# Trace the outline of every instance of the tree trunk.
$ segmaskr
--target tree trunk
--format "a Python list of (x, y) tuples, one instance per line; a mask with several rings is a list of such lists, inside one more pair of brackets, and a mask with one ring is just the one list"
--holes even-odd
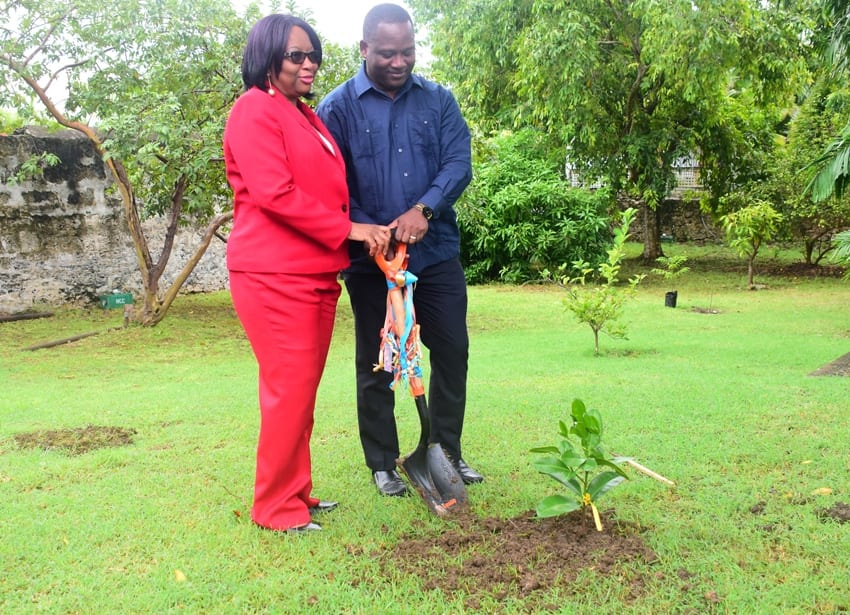
[(660, 257), (664, 256), (660, 241), (660, 213), (655, 209), (648, 206), (645, 200), (640, 200), (639, 205), (642, 217), (644, 240), (644, 248), (642, 258), (645, 263), (653, 263)]
[(751, 254), (748, 258), (748, 289), (753, 290), (755, 289), (754, 280), (754, 266), (755, 254)]
[(206, 250), (212, 238), (221, 225), (232, 218), (232, 211), (219, 215), (208, 225), (201, 243), (161, 299), (159, 295), (159, 282), (170, 257), (183, 203), (183, 197), (187, 184), (183, 180), (174, 188), (169, 226), (163, 248), (157, 261), (153, 261), (142, 225), (138, 206), (132, 186), (122, 161), (106, 156), (102, 139), (95, 129), (87, 124), (67, 118), (47, 94), (45, 89), (34, 79), (26, 74), (24, 67), (8, 59), (4, 59), (5, 63), (23, 79), (36, 94), (56, 121), (63, 126), (79, 131), (89, 139), (109, 170), (121, 197), (129, 232), (131, 236), (142, 281), (143, 300), (141, 313), (134, 318), (143, 325), (152, 326), (161, 321), (185, 281)]
[[(233, 218), (233, 210), (216, 216), (208, 225), (200, 243), (191, 257), (178, 274), (161, 299), (157, 293), (149, 294), (146, 288), (146, 293), (143, 313), (135, 318), (145, 326), (154, 326), (162, 320), (176, 297), (180, 289), (206, 251), (213, 238), (219, 236), (217, 232), (222, 225)], [(158, 288), (159, 277), (156, 281), (156, 288)]]
[(804, 261), (806, 265), (813, 265), (813, 255), (815, 248), (815, 239), (807, 238), (804, 242)]

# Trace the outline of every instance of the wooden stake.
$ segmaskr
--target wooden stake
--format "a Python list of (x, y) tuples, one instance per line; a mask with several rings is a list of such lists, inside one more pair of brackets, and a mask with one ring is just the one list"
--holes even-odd
[(631, 459), (626, 459), (625, 462), (640, 472), (654, 479), (671, 486), (675, 486), (675, 482), (653, 471)]

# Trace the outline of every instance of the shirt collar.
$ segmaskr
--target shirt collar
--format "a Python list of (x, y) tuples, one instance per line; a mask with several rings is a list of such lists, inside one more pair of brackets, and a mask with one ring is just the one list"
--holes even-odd
[[(359, 70), (354, 77), (355, 94), (359, 99), (365, 93), (370, 90), (383, 94), (383, 92), (373, 85), (366, 73), (365, 61), (362, 62)], [(414, 86), (421, 88), (423, 87), (422, 78), (416, 74), (412, 74), (408, 80), (402, 87), (397, 95), (402, 95)]]

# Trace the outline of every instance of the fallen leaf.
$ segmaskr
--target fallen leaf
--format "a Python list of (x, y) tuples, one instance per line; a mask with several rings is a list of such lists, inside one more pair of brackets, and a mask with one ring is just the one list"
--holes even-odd
[(187, 578), (185, 574), (180, 570), (179, 569), (175, 569), (174, 573), (175, 577), (175, 580), (179, 583), (181, 583), (186, 582)]
[(805, 460), (800, 463), (804, 465), (810, 464), (814, 461), (811, 460)]
[(816, 489), (810, 494), (815, 495), (830, 495), (833, 493), (833, 489), (828, 487), (821, 487)]

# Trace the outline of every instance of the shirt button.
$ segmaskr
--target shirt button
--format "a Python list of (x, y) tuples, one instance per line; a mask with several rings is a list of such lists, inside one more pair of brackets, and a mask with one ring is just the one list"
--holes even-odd
[(408, 173), (406, 172), (404, 172), (403, 175), (404, 177), (408, 177)]
[(403, 148), (398, 148), (398, 153), (402, 153), (403, 152)]
[(348, 210), (348, 206), (346, 204), (342, 204), (341, 208), (343, 212), (347, 212)]

